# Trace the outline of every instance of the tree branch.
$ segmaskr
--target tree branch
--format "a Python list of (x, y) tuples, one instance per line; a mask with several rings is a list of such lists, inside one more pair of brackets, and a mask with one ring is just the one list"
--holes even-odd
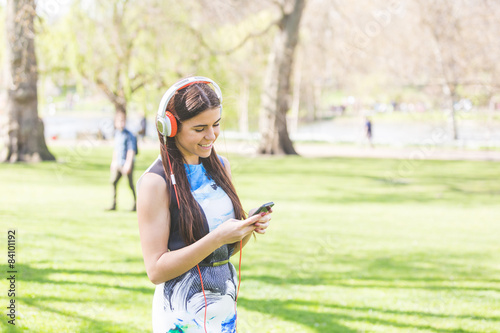
[(208, 44), (205, 40), (202, 33), (187, 23), (179, 21), (175, 21), (171, 23), (175, 26), (180, 26), (184, 28), (193, 34), (199, 42), (203, 48), (207, 49), (210, 53), (211, 55), (215, 55), (216, 53)]
[[(129, 79), (130, 83), (130, 92), (131, 94), (143, 87), (154, 80), (154, 77), (145, 77), (145, 75), (141, 73), (140, 73)], [(134, 86), (133, 85), (133, 81), (134, 81), (140, 78), (142, 78), (143, 79)]]
[(274, 21), (270, 22), (268, 26), (266, 28), (259, 32), (255, 33), (251, 33), (246, 36), (245, 37), (241, 42), (232, 48), (224, 51), (220, 51), (216, 54), (228, 55), (234, 52), (245, 45), (249, 40), (255, 38), (265, 35), (272, 27), (277, 25), (281, 22), (281, 18)]
[(271, 3), (275, 4), (279, 9), (281, 13), (280, 17), (283, 17), (287, 15), (287, 13), (285, 7), (285, 3), (282, 1), (276, 0), (272, 0)]
[(143, 87), (144, 87), (147, 82), (148, 81), (144, 81), (140, 83), (135, 86), (136, 87), (131, 88), (131, 93), (133, 93), (139, 89)]
[(183, 27), (193, 34), (199, 42), (202, 47), (209, 51), (212, 56), (223, 55), (228, 55), (236, 51), (242, 47), (250, 40), (264, 35), (269, 32), (272, 27), (277, 25), (281, 22), (281, 18), (270, 22), (268, 26), (261, 31), (254, 33), (250, 33), (243, 38), (237, 45), (229, 49), (220, 51), (221, 50), (215, 50), (209, 46), (201, 32), (193, 27), (187, 23), (178, 21), (172, 23), (175, 25)]
[(106, 95), (113, 103), (117, 103), (116, 102), (118, 98), (118, 95), (114, 92), (108, 86), (100, 77), (96, 77), (95, 82), (97, 85)]

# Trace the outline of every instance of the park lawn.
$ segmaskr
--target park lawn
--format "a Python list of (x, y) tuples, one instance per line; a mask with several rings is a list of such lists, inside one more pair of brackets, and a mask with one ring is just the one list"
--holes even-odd
[[(500, 332), (500, 207), (500, 164), (491, 162), (437, 161), (410, 161), (336, 158), (264, 157), (255, 158), (229, 155), (234, 181), (245, 207), (250, 208), (268, 201), (276, 202), (272, 223), (266, 235), (260, 235), (243, 250), (242, 283), (238, 304), (239, 332)], [(120, 184), (117, 213), (102, 210), (110, 204), (109, 167), (111, 148), (92, 145), (74, 148), (52, 147), (60, 163), (0, 165), (0, 209), (5, 278), (7, 229), (16, 228), (17, 236), (16, 330), (22, 332), (151, 332), (151, 304), (154, 286), (147, 278), (143, 264), (135, 213), (127, 211), (133, 203), (124, 179)], [(135, 172), (135, 180), (157, 156), (157, 151), (141, 149)], [(7, 303), (7, 280), (2, 277), (0, 298), (4, 314)], [(3, 313), (0, 331), (15, 332)]]

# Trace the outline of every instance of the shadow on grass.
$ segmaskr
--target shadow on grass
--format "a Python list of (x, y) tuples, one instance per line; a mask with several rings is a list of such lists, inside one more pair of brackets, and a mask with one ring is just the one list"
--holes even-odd
[[(320, 304), (326, 311), (321, 313), (313, 309), (318, 307), (318, 303), (299, 300), (291, 300), (283, 301), (274, 299), (270, 300), (251, 300), (243, 298), (238, 300), (238, 305), (252, 311), (261, 312), (306, 326), (318, 332), (329, 332), (342, 333), (359, 332), (359, 330), (355, 330), (346, 326), (343, 322), (365, 322), (371, 325), (382, 326), (403, 329), (419, 329), (439, 333), (473, 333), (473, 331), (452, 328), (448, 329), (436, 328), (430, 324), (426, 325), (404, 322), (408, 318), (402, 318), (398, 321), (394, 320), (388, 320), (380, 318), (380, 313), (386, 313), (393, 314), (392, 311), (388, 311), (365, 307), (356, 307), (342, 306), (331, 304)], [(424, 316), (428, 314), (416, 312), (400, 313), (402, 314)], [(354, 314), (334, 313), (337, 310), (348, 310)], [(251, 327), (252, 317), (244, 321)], [(255, 327), (254, 331), (258, 331), (259, 327)], [(305, 310), (309, 307), (313, 308), (310, 310)]]
[[(340, 323), (341, 320), (346, 318), (339, 318), (329, 313), (322, 313), (301, 309), (308, 305), (313, 306), (317, 306), (318, 304), (292, 300), (288, 301), (272, 300), (251, 300), (242, 297), (238, 299), (238, 307), (242, 307), (249, 310), (273, 316), (290, 322), (294, 322), (313, 329), (319, 332), (328, 332), (343, 333), (360, 332)], [(260, 322), (251, 318), (238, 318), (238, 322), (243, 321), (249, 332), (264, 332), (266, 327), (260, 327)]]
[[(245, 280), (255, 280), (264, 283), (282, 286), (289, 285), (306, 285), (313, 286), (324, 285), (337, 287), (354, 288), (393, 289), (398, 289), (439, 291), (462, 292), (460, 291), (483, 292), (500, 292), (500, 288), (494, 288), (486, 286), (461, 286), (456, 284), (467, 282), (486, 282), (484, 281), (470, 281), (458, 280), (452, 281), (444, 279), (432, 278), (413, 278), (403, 277), (394, 279), (377, 277), (361, 277), (357, 276), (347, 277), (330, 277), (326, 279), (319, 277), (315, 278), (303, 277), (299, 275), (293, 275), (283, 278), (267, 275), (253, 276), (245, 273)], [(480, 319), (500, 321), (500, 317), (482, 317)], [(445, 285), (449, 283), (454, 285)]]
[[(135, 298), (139, 295), (152, 295), (154, 291), (154, 286), (149, 287), (135, 287), (123, 283), (123, 278), (138, 277), (147, 279), (146, 273), (130, 272), (119, 272), (104, 270), (69, 269), (51, 268), (39, 268), (24, 264), (18, 264), (19, 279), (23, 284), (30, 283), (41, 284), (43, 289), (49, 291), (54, 288), (54, 295), (47, 296), (41, 295), (17, 297), (20, 310), (25, 305), (37, 308), (42, 312), (48, 312), (67, 317), (73, 322), (78, 321), (81, 325), (77, 332), (138, 332), (137, 327), (133, 327), (114, 321), (97, 319), (108, 307), (112, 308), (123, 301), (115, 298), (113, 291), (119, 290), (127, 292)], [(70, 307), (62, 310), (44, 304), (49, 302), (76, 303), (80, 304), (93, 303), (85, 307), (85, 315), (79, 313)], [(75, 280), (55, 280), (49, 277), (53, 274), (64, 274), (72, 276)], [(64, 295), (64, 285), (71, 289), (74, 297), (64, 297), (58, 295)], [(85, 279), (90, 275), (96, 277), (102, 282), (89, 282)], [(39, 322), (47, 326), (48, 333), (50, 324), (43, 319)], [(16, 330), (6, 327), (11, 332), (23, 332), (20, 328)], [(96, 295), (95, 287), (104, 290)], [(38, 327), (29, 327), (32, 332)], [(144, 332), (150, 331), (148, 325)], [(37, 318), (43, 318), (40, 313)], [(129, 258), (129, 262), (135, 260)], [(2, 321), (3, 325), (7, 323)]]
[[(142, 272), (118, 272), (102, 270), (67, 269), (53, 268), (38, 268), (23, 264), (19, 264), (18, 268), (22, 282), (30, 282), (43, 283), (57, 285), (74, 285), (79, 287), (84, 286), (109, 289), (112, 288), (132, 292), (136, 292), (150, 295), (154, 290), (153, 285), (151, 288), (143, 287), (131, 287), (123, 284), (122, 280), (119, 278), (130, 277), (135, 277), (147, 279), (146, 273)], [(88, 275), (99, 276), (101, 281), (107, 281), (107, 283), (95, 282), (87, 282), (83, 279), (79, 279), (74, 281), (64, 280), (53, 280), (48, 277), (52, 274)]]
[[(436, 313), (358, 306), (350, 306), (293, 299), (289, 300), (253, 300), (242, 297), (237, 304), (243, 308), (273, 316), (308, 327), (317, 332), (359, 332), (344, 324), (348, 322), (364, 322), (371, 325), (402, 329), (418, 329), (439, 333), (470, 333), (471, 331), (455, 328), (436, 328), (432, 322), (438, 319), (462, 319), (500, 321), (499, 317), (491, 317), (468, 315), (454, 315), (443, 313)], [(438, 284), (451, 282), (438, 276), (424, 276), (414, 275), (416, 269), (420, 270), (421, 275), (436, 268), (423, 269), (418, 267), (418, 261), (401, 258), (397, 259), (383, 258), (362, 261), (358, 258), (358, 271), (347, 273), (338, 273), (328, 277), (329, 273), (325, 271), (319, 272), (319, 278), (315, 277), (317, 272), (309, 272), (302, 275), (278, 277), (272, 276), (255, 276), (244, 274), (245, 279), (253, 279), (263, 283), (285, 285), (298, 284), (344, 286), (355, 288), (384, 288), (465, 289), (469, 291), (470, 287), (445, 287)], [(45, 288), (55, 286), (68, 285), (96, 287), (108, 290), (115, 288), (129, 292), (152, 295), (152, 288), (120, 285), (120, 277), (143, 277), (145, 273), (129, 272), (117, 272), (106, 270), (67, 269), (53, 268), (38, 268), (27, 265), (20, 265), (19, 269), (23, 282), (47, 284)], [(80, 314), (70, 308), (62, 310), (45, 305), (46, 302), (85, 303), (85, 300), (54, 296), (41, 296), (32, 298), (19, 298), (20, 302), (38, 309), (42, 312), (49, 312), (76, 320), (81, 324), (79, 332), (128, 332), (137, 331), (137, 328), (107, 320), (95, 319), (107, 306), (112, 306), (116, 301), (105, 297), (102, 307), (94, 305), (89, 314)], [(59, 274), (99, 276), (109, 283), (51, 280), (50, 274)], [(462, 274), (462, 279), (476, 277), (473, 282), (486, 282), (481, 280), (493, 272), (484, 272), (484, 275), (473, 272), (466, 274), (451, 264), (443, 270), (454, 268), (453, 274)], [(407, 322), (407, 316), (417, 316), (421, 323)], [(250, 318), (245, 320), (246, 326), (259, 325)], [(438, 266), (446, 262), (445, 257), (442, 262), (435, 259), (432, 266)], [(394, 319), (383, 319), (384, 315), (401, 316)], [(361, 284), (349, 284), (348, 280), (361, 281)], [(262, 327), (256, 327), (251, 332), (262, 330)], [(410, 283), (410, 286), (401, 286), (400, 283)], [(495, 278), (488, 282), (499, 282)], [(360, 273), (366, 274), (363, 276), (355, 276)], [(347, 263), (351, 261), (350, 257), (346, 259)], [(412, 281), (419, 285), (411, 285)], [(383, 268), (385, 272), (378, 272)], [(433, 285), (428, 283), (437, 282)]]
[[(81, 322), (80, 328), (75, 333), (79, 332), (86, 333), (90, 332), (95, 333), (119, 333), (138, 332), (137, 327), (133, 327), (129, 325), (121, 324), (117, 324), (116, 322), (109, 320), (101, 320), (93, 318), (93, 316), (98, 317), (101, 312), (106, 311), (101, 308), (103, 307), (89, 309), (93, 311), (92, 316), (88, 315), (82, 315), (70, 310), (61, 310), (42, 305), (40, 301), (31, 299), (24, 299), (25, 303), (30, 306), (35, 307), (41, 311), (48, 312), (61, 316), (68, 317), (73, 321), (77, 320)], [(149, 329), (144, 329), (143, 332), (149, 332)]]
[[(82, 315), (69, 308), (62, 310), (43, 305), (44, 302), (51, 301), (59, 302), (86, 303), (85, 301), (74, 299), (70, 299), (59, 297), (38, 297), (34, 298), (18, 297), (16, 326), (7, 323), (7, 319), (0, 322), (4, 326), (3, 330), (0, 325), (0, 331), (8, 333), (23, 332), (54, 332), (50, 322), (43, 317), (42, 313), (50, 313), (64, 317), (66, 317), (72, 322), (78, 321), (80, 324), (80, 328), (70, 332), (95, 333), (106, 333), (104, 332), (119, 333), (138, 332), (138, 328), (123, 324), (119, 324), (110, 320), (102, 320), (96, 319), (105, 309), (107, 304), (103, 305), (91, 305), (85, 308), (87, 315)], [(37, 322), (37, 317), (42, 327), (27, 327), (23, 321), (23, 317), (21, 316), (26, 309), (26, 305), (37, 309), (41, 312), (33, 319)], [(114, 300), (107, 303), (111, 306), (117, 302)], [(150, 330), (146, 328), (140, 332), (149, 332)]]
[[(242, 163), (240, 168), (233, 177), (240, 180), (259, 174), (260, 178), (273, 180), (266, 184), (266, 188), (276, 197), (289, 200), (296, 200), (304, 204), (308, 202), (321, 203), (350, 204), (358, 204), (362, 202), (375, 203), (435, 203), (465, 201), (469, 202), (472, 194), (474, 200), (486, 198), (492, 200), (500, 194), (499, 189), (483, 184), (485, 163), (465, 162), (464, 170), (459, 172), (451, 173), (447, 170), (454, 168), (459, 162), (428, 161), (422, 162), (422, 167), (415, 168), (405, 177), (397, 177), (398, 165), (402, 162), (397, 160), (329, 159), (314, 159), (314, 163), (306, 159), (279, 159), (272, 161), (260, 160), (255, 163)], [(468, 191), (463, 189), (478, 183), (479, 188)], [(476, 167), (480, 168), (476, 175), (472, 172)], [(495, 178), (492, 174), (487, 180)], [(275, 167), (280, 164), (280, 168)]]
[[(468, 263), (481, 259), (480, 255), (475, 253), (454, 255), (448, 254), (436, 258), (424, 253), (417, 253), (406, 256), (402, 256), (374, 258), (364, 258), (347, 255), (336, 257), (311, 256), (300, 259), (291, 265), (287, 263), (271, 262), (248, 263), (245, 268), (248, 272), (261, 271), (263, 266), (267, 266), (264, 271), (290, 272), (285, 276), (263, 275), (254, 275), (244, 272), (245, 279), (254, 279), (266, 283), (278, 285), (294, 284), (299, 285), (328, 285), (355, 288), (385, 288), (408, 289), (443, 290), (455, 291), (500, 292), (500, 286), (491, 285), (500, 283), (500, 279), (496, 278), (499, 272), (495, 270), (489, 270), (479, 266), (475, 267)], [(330, 267), (332, 263), (351, 266), (350, 271), (337, 271), (325, 269), (325, 267)], [(459, 260), (465, 261), (464, 265), (453, 264)], [(488, 260), (495, 260), (491, 258), (484, 258)]]
[(4, 317), (0, 322), (0, 332), (11, 333), (25, 332), (29, 332), (29, 330), (20, 326), (19, 319), (15, 319), (15, 325), (9, 324), (7, 321), (11, 319), (8, 317)]
[(454, 185), (449, 185), (447, 189), (451, 192), (455, 192), (465, 196), (483, 195), (490, 196), (495, 196), (500, 195), (500, 186), (495, 189), (491, 189), (491, 188), (479, 190), (468, 189)]
[[(494, 258), (476, 253), (462, 254), (441, 254), (434, 256), (424, 253), (418, 253), (406, 256), (402, 255), (391, 257), (367, 257), (343, 255), (329, 256), (324, 253), (317, 256), (308, 256), (304, 262), (290, 265), (279, 262), (260, 262), (256, 267), (254, 263), (248, 263), (243, 273), (244, 279), (257, 281), (263, 285), (274, 285), (282, 289), (288, 288), (292, 285), (305, 286), (323, 286), (326, 293), (329, 288), (342, 288), (386, 290), (396, 296), (399, 290), (425, 290), (436, 293), (435, 300), (442, 300), (443, 305), (449, 302), (448, 297), (455, 299), (475, 297), (483, 298), (486, 293), (500, 293), (498, 271), (480, 266), (469, 266), (474, 261), (494, 260)], [(365, 321), (370, 324), (391, 326), (402, 328), (415, 328), (437, 332), (469, 332), (461, 329), (446, 329), (423, 325), (404, 323), (408, 316), (416, 316), (430, 323), (437, 320), (450, 320), (453, 324), (457, 319), (490, 322), (500, 322), (500, 317), (492, 313), (488, 315), (472, 310), (468, 313), (454, 314), (443, 308), (433, 313), (425, 311), (406, 311), (395, 308), (378, 308), (358, 306), (347, 306), (336, 304), (323, 304), (298, 300), (282, 301), (278, 300), (260, 301), (245, 301), (240, 304), (252, 311), (260, 311), (264, 308), (267, 312), (285, 319), (299, 322), (304, 325), (314, 324), (323, 319), (334, 328), (346, 321)], [(375, 315), (366, 317), (360, 316), (356, 312), (368, 313), (369, 312), (397, 316), (395, 320), (382, 320)], [(350, 271), (336, 271), (329, 268), (332, 262), (350, 267)], [(326, 307), (331, 309), (328, 316), (320, 314), (314, 307)], [(271, 272), (290, 272), (282, 276), (276, 276)], [(353, 313), (341, 314), (330, 314), (335, 312), (348, 311)], [(456, 264), (458, 260), (464, 260), (463, 265)], [(259, 271), (265, 273), (257, 275), (250, 273)], [(313, 309), (309, 311), (303, 310), (309, 306)], [(339, 328), (338, 332), (350, 332)], [(268, 312), (268, 307), (275, 312)], [(351, 293), (345, 289), (346, 294)]]

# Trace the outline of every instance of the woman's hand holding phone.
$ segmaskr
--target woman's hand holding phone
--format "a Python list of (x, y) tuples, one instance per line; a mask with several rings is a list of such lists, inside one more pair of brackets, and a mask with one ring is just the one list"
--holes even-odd
[(230, 219), (226, 221), (217, 227), (212, 233), (216, 233), (222, 245), (227, 244), (232, 244), (238, 242), (244, 238), (252, 233), (256, 228), (255, 224), (261, 219), (261, 215), (255, 215), (257, 216), (252, 216), (244, 220)]
[(258, 221), (254, 223), (255, 228), (255, 232), (262, 234), (264, 234), (270, 223), (271, 219), (272, 208), (274, 205), (273, 201), (260, 206), (259, 208), (251, 210), (250, 213), (251, 217), (255, 216), (260, 215), (261, 217)]
[(217, 227), (213, 232), (217, 234), (221, 244), (230, 244), (238, 242), (250, 234), (254, 231), (261, 234), (264, 234), (270, 223), (273, 203), (267, 203), (256, 209), (250, 210), (251, 216), (244, 220), (229, 219)]

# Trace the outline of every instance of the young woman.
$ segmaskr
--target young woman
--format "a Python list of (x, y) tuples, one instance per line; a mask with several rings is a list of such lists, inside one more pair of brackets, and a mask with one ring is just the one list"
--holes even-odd
[(271, 219), (270, 211), (247, 218), (231, 181), (230, 165), (227, 159), (217, 155), (213, 147), (220, 131), (221, 109), (221, 96), (219, 87), (210, 79), (199, 77), (183, 79), (168, 90), (161, 101), (158, 116), (158, 127), (161, 154), (139, 180), (137, 210), (142, 251), (148, 277), (156, 286), (153, 302), (153, 332), (236, 332), (236, 304), (238, 279), (234, 266), (227, 260), (247, 243), (253, 232), (264, 234)]

